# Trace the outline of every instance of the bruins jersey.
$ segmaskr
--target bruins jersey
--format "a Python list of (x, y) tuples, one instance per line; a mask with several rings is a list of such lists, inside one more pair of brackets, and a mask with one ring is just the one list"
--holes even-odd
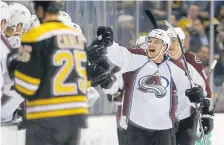
[(26, 106), (26, 119), (28, 120), (46, 118), (66, 116), (72, 116), (76, 115), (81, 116), (85, 116), (88, 114), (86, 94), (87, 88), (87, 79), (86, 68), (87, 58), (85, 50), (85, 46), (86, 42), (84, 37), (80, 31), (65, 25), (58, 21), (52, 21), (40, 25), (39, 27), (32, 29), (22, 35), (22, 44), (19, 50), (19, 58), (18, 56), (19, 63), (14, 73), (15, 79), (15, 88), (17, 92), (27, 99)]

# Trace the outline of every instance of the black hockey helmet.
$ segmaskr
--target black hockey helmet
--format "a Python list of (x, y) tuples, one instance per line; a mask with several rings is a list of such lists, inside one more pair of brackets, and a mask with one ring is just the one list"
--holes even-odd
[(43, 7), (43, 8), (45, 12), (54, 13), (58, 12), (63, 9), (63, 4), (64, 4), (63, 2), (65, 1), (61, 0), (57, 0), (53, 1), (33, 1), (35, 12), (39, 6)]

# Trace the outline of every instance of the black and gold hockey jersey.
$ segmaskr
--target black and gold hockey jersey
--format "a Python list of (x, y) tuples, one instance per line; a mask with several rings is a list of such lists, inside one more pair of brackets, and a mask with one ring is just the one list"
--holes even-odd
[(76, 115), (83, 116), (87, 115), (88, 113), (86, 94), (87, 86), (87, 78), (86, 69), (87, 57), (85, 51), (85, 47), (86, 41), (82, 33), (75, 29), (67, 26), (58, 21), (52, 21), (40, 25), (39, 27), (32, 29), (22, 35), (22, 45), (19, 49), (19, 58), (18, 56), (19, 63), (14, 73), (15, 79), (15, 90), (27, 99), (26, 106), (26, 120), (36, 119)]

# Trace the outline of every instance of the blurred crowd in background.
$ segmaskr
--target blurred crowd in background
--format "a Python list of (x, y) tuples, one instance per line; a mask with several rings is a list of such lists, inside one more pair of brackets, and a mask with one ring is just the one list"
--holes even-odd
[(140, 2), (140, 9), (143, 13), (140, 17), (136, 17), (135, 18), (136, 14), (133, 10), (137, 2), (131, 1), (126, 2), (118, 2), (117, 8), (118, 12), (118, 37), (117, 41), (121, 44), (127, 47), (134, 44), (135, 36), (134, 38), (133, 34), (136, 30), (135, 24), (135, 20), (138, 19), (140, 24), (139, 35), (144, 35), (148, 32), (149, 28), (148, 18), (144, 14), (143, 10), (148, 9), (152, 12), (155, 17), (160, 28), (167, 29), (167, 28), (164, 24), (164, 19), (169, 19), (172, 25), (177, 27), (181, 27), (185, 31), (186, 37), (184, 48), (188, 51), (194, 52), (204, 64), (206, 67), (206, 71), (208, 71), (209, 63), (209, 59), (217, 59), (218, 63), (214, 72), (214, 81), (215, 85), (220, 85), (224, 80), (224, 1), (216, 1), (214, 4), (214, 8), (215, 18), (213, 19), (214, 27), (214, 58), (209, 58), (210, 54), (210, 16), (210, 1), (197, 1), (199, 2), (191, 1), (175, 1), (171, 2), (172, 13), (169, 17), (167, 11), (168, 2), (160, 1), (144, 1)]

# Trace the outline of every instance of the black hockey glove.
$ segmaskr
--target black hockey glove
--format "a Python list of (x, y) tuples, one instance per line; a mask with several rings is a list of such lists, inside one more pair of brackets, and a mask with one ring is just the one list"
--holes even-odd
[(11, 50), (7, 57), (7, 67), (9, 74), (10, 78), (13, 79), (14, 77), (14, 72), (18, 64), (19, 63), (17, 59), (18, 57), (18, 53), (19, 49), (15, 48), (17, 49), (11, 49)]
[(214, 114), (212, 110), (211, 112), (210, 109), (209, 110), (211, 104), (210, 100), (206, 98), (206, 100), (205, 98), (202, 102), (203, 107), (202, 108), (202, 117), (201, 121), (202, 119), (202, 124), (204, 131), (205, 135), (209, 134), (213, 129), (214, 125), (213, 118)]
[(90, 62), (87, 66), (87, 68), (88, 76), (89, 80), (93, 80), (98, 78), (104, 75), (108, 72), (110, 66), (108, 62), (106, 60), (104, 61), (99, 62), (99, 64), (94, 64), (96, 63), (90, 64)]
[(209, 114), (203, 114), (201, 119), (203, 128), (204, 130), (205, 135), (209, 134), (213, 129), (214, 125), (213, 118), (214, 115), (213, 112), (209, 112)]
[(190, 102), (195, 103), (199, 103), (204, 99), (203, 90), (201, 86), (197, 86), (190, 89), (187, 89), (185, 93), (185, 95), (189, 98)]
[(111, 95), (112, 94), (107, 94), (107, 97), (108, 101), (112, 102), (112, 101), (116, 103), (120, 103), (116, 105), (118, 105), (122, 103), (122, 99), (124, 91), (124, 89), (120, 89), (119, 87), (119, 90), (115, 93)]
[(116, 80), (116, 78), (110, 74), (106, 74), (96, 79), (93, 79), (92, 82), (92, 86), (95, 87), (99, 85), (101, 86), (101, 88), (107, 89), (111, 88), (113, 84)]
[(112, 45), (113, 43), (113, 32), (111, 28), (109, 27), (103, 26), (99, 26), (97, 30), (97, 36), (99, 40), (101, 37), (105, 45), (105, 47), (108, 47)]
[(91, 63), (97, 63), (102, 61), (102, 60), (106, 59), (106, 56), (105, 56), (107, 52), (107, 50), (103, 41), (101, 40), (99, 40), (97, 39), (93, 41), (90, 46), (86, 49), (88, 60)]

